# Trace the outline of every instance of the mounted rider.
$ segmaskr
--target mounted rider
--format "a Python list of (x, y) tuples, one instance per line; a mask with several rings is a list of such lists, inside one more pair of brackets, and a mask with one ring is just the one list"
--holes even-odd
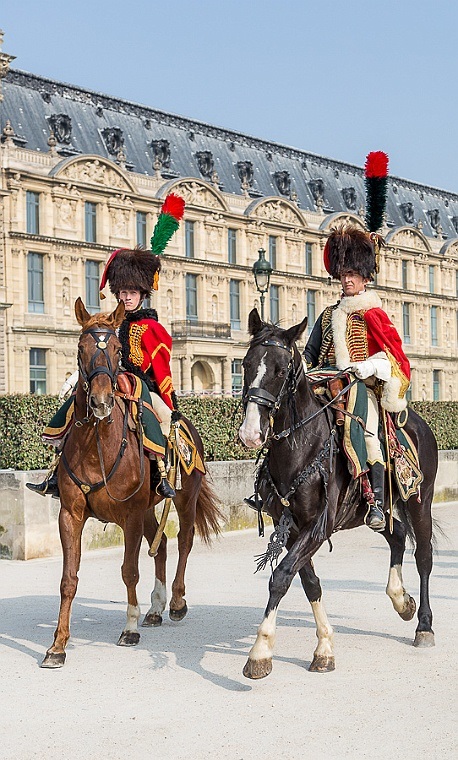
[(382, 152), (370, 153), (366, 161), (367, 210), (366, 217), (367, 231), (347, 225), (333, 231), (327, 240), (324, 251), (324, 265), (331, 277), (339, 279), (342, 285), (342, 295), (338, 303), (325, 309), (315, 323), (304, 352), (308, 369), (336, 368), (340, 370), (348, 369), (366, 385), (368, 406), (366, 425), (364, 436), (367, 452), (368, 475), (374, 498), (369, 501), (365, 522), (372, 530), (379, 531), (385, 529), (385, 459), (379, 437), (380, 406), (388, 412), (400, 412), (408, 406), (405, 395), (410, 383), (410, 364), (403, 350), (401, 338), (384, 310), (380, 299), (373, 289), (365, 289), (378, 271), (378, 257), (383, 241), (377, 231), (382, 224), (386, 193), (388, 157)]
[[(102, 292), (108, 282), (110, 290), (125, 307), (125, 316), (118, 333), (122, 348), (121, 369), (131, 373), (142, 380), (142, 399), (153, 413), (145, 414), (143, 420), (145, 436), (149, 443), (148, 452), (150, 459), (156, 463), (156, 468), (152, 468), (153, 478), (157, 471), (159, 481), (156, 487), (157, 493), (165, 498), (174, 498), (175, 492), (167, 479), (164, 461), (166, 448), (164, 437), (167, 433), (177, 405), (171, 374), (170, 363), (172, 339), (165, 327), (159, 323), (156, 309), (143, 308), (143, 301), (151, 296), (153, 290), (157, 290), (161, 263), (160, 257), (172, 235), (177, 230), (184, 211), (184, 200), (172, 194), (165, 199), (151, 241), (151, 251), (140, 248), (115, 250), (108, 259), (100, 283), (101, 299), (106, 298)], [(69, 421), (73, 406), (72, 395), (58, 411), (44, 431), (43, 440), (54, 446), (60, 454), (73, 420)], [(58, 497), (57, 473), (58, 457), (51, 471), (41, 484), (26, 483), (30, 489), (42, 495), (49, 494)], [(61, 391), (61, 397), (78, 382), (77, 370), (66, 382)]]

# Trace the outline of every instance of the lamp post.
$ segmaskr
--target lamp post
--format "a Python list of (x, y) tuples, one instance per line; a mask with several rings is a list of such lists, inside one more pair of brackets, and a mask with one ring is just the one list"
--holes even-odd
[(268, 291), (270, 283), (270, 278), (273, 270), (270, 264), (265, 257), (265, 249), (262, 248), (258, 250), (259, 256), (253, 265), (252, 269), (257, 290), (260, 294), (261, 316), (262, 321), (264, 321), (264, 309), (265, 293)]

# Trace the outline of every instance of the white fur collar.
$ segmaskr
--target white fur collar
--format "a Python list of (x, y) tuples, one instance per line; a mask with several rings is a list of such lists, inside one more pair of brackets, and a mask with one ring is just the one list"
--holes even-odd
[(368, 290), (354, 296), (344, 296), (336, 307), (348, 314), (361, 310), (366, 311), (373, 308), (382, 308), (382, 304), (380, 298), (374, 290)]

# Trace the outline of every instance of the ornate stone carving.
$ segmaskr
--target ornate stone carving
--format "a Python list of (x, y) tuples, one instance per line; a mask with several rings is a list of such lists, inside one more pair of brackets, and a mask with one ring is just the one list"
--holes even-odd
[(253, 214), (265, 220), (287, 224), (293, 226), (304, 226), (304, 223), (299, 214), (282, 200), (267, 200), (260, 203), (254, 210)]
[(107, 127), (100, 131), (104, 141), (108, 152), (113, 156), (117, 156), (124, 144), (124, 139), (122, 130), (118, 127)]
[(170, 167), (171, 155), (170, 144), (168, 140), (162, 139), (160, 140), (153, 140), (151, 143), (151, 147), (153, 151), (154, 159), (159, 163), (161, 167), (168, 169)]
[(67, 229), (74, 229), (76, 221), (76, 201), (65, 198), (60, 198), (56, 197), (54, 202), (56, 209), (56, 220), (57, 226)]
[(324, 201), (324, 182), (322, 178), (317, 178), (309, 181), (309, 186), (314, 200), (317, 207), (323, 207)]
[(236, 166), (237, 166), (238, 175), (240, 179), (242, 186), (252, 187), (253, 183), (254, 175), (253, 165), (251, 161), (239, 161)]
[(346, 188), (342, 188), (341, 192), (345, 204), (348, 209), (352, 210), (356, 210), (357, 206), (357, 200), (356, 191), (354, 187), (348, 187)]
[[(426, 212), (431, 226), (439, 235), (442, 231), (440, 220), (440, 214), (439, 209), (431, 209)], [(440, 227), (440, 232), (439, 230)]]
[(407, 224), (412, 225), (414, 224), (414, 210), (413, 203), (407, 202), (400, 205), (401, 212), (404, 219)]
[(184, 199), (186, 204), (224, 210), (224, 205), (220, 199), (208, 188), (202, 185), (197, 182), (191, 181), (189, 182), (184, 182), (172, 188), (174, 193), (175, 193)]
[(69, 145), (71, 141), (72, 126), (71, 117), (63, 113), (53, 114), (48, 119), (51, 129), (54, 134), (57, 141), (62, 144)]
[(129, 211), (124, 209), (118, 208), (110, 208), (111, 228), (113, 236), (119, 238), (128, 238), (128, 233)]
[(65, 277), (62, 282), (62, 295), (63, 313), (66, 317), (70, 315), (70, 282), (69, 278)]
[(289, 196), (290, 192), (291, 184), (291, 180), (290, 175), (288, 171), (278, 171), (274, 173), (274, 179), (276, 184), (279, 191), (282, 195)]
[(214, 161), (212, 153), (209, 151), (200, 151), (195, 154), (200, 172), (202, 176), (211, 179), (214, 171)]
[(113, 169), (98, 159), (76, 161), (65, 167), (60, 171), (58, 176), (63, 178), (93, 184), (97, 184), (130, 191), (130, 188), (124, 178)]
[(418, 234), (414, 229), (410, 230), (404, 229), (398, 232), (395, 232), (389, 240), (389, 245), (396, 245), (402, 247), (412, 248), (423, 251), (428, 251), (428, 247), (420, 234)]

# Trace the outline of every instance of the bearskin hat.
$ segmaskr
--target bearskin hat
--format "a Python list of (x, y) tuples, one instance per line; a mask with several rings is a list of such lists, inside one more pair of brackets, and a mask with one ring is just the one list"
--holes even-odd
[(372, 280), (374, 275), (379, 269), (379, 257), (380, 249), (384, 242), (378, 231), (383, 224), (387, 194), (388, 156), (382, 151), (377, 151), (367, 154), (365, 166), (366, 204), (366, 231), (352, 225), (345, 225), (332, 231), (326, 243), (323, 256), (325, 268), (332, 277), (339, 279), (345, 271), (352, 270), (358, 273), (365, 279)]
[(100, 286), (102, 290), (108, 280), (110, 291), (115, 295), (121, 290), (138, 290), (142, 293), (150, 295), (153, 288), (154, 276), (161, 270), (161, 261), (159, 255), (154, 255), (142, 246), (138, 246), (133, 249), (119, 249), (112, 254), (106, 266)]
[(332, 231), (326, 243), (324, 251), (324, 265), (329, 274), (334, 278), (339, 279), (343, 272), (350, 270), (357, 272), (364, 278), (370, 280), (376, 270), (376, 256), (373, 243), (370, 234), (359, 228), (350, 225), (346, 225)]

